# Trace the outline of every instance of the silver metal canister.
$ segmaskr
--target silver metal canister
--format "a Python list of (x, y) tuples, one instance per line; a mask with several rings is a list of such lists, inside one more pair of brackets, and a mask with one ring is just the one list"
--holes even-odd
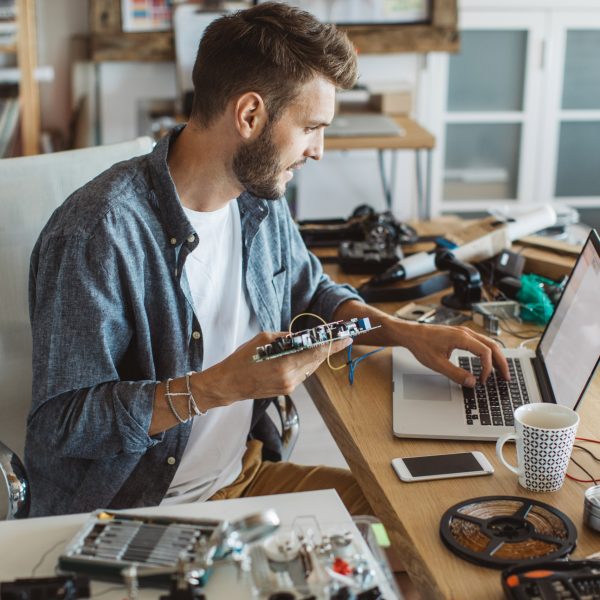
[(584, 523), (596, 531), (600, 531), (600, 484), (589, 488), (585, 491), (584, 508)]

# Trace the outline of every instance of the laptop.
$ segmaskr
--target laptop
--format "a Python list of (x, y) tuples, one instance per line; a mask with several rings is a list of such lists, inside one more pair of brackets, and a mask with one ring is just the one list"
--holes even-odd
[[(511, 383), (492, 373), (486, 386), (478, 384), (475, 389), (464, 388), (419, 363), (406, 348), (393, 348), (393, 433), (399, 437), (454, 439), (495, 440), (501, 435), (514, 429), (513, 411), (522, 404), (537, 402), (551, 402), (577, 409), (600, 361), (600, 239), (597, 232), (592, 230), (584, 246), (552, 317), (545, 329), (535, 351), (527, 349), (503, 349), (511, 370)], [(453, 362), (476, 373), (480, 370), (479, 359), (466, 351), (454, 351), (450, 357)]]
[(345, 114), (335, 116), (330, 125), (326, 128), (325, 133), (326, 137), (368, 137), (391, 136), (401, 136), (405, 135), (404, 129), (397, 124), (393, 119), (386, 115), (374, 113), (343, 113)]

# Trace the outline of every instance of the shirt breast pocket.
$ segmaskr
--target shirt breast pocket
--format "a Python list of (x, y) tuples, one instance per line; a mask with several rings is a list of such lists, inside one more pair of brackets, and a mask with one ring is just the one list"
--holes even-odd
[(285, 289), (286, 273), (286, 269), (284, 265), (280, 270), (273, 274), (272, 281), (273, 286), (277, 302), (278, 307), (282, 308)]

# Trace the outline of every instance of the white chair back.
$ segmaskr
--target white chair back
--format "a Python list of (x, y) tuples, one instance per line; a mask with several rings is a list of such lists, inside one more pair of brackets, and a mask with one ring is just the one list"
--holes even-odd
[(128, 142), (49, 154), (0, 160), (0, 440), (17, 454), (23, 456), (26, 417), (31, 403), (31, 337), (28, 306), (28, 286), (30, 254), (40, 232), (54, 210), (74, 191), (116, 162), (150, 152), (154, 141), (148, 137), (141, 137)]

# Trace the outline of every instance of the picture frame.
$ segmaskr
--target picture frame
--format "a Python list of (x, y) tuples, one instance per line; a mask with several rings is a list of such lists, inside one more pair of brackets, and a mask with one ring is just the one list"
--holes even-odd
[(148, 32), (169, 31), (172, 27), (172, 18), (173, 4), (172, 0), (121, 0), (121, 10), (122, 32)]

